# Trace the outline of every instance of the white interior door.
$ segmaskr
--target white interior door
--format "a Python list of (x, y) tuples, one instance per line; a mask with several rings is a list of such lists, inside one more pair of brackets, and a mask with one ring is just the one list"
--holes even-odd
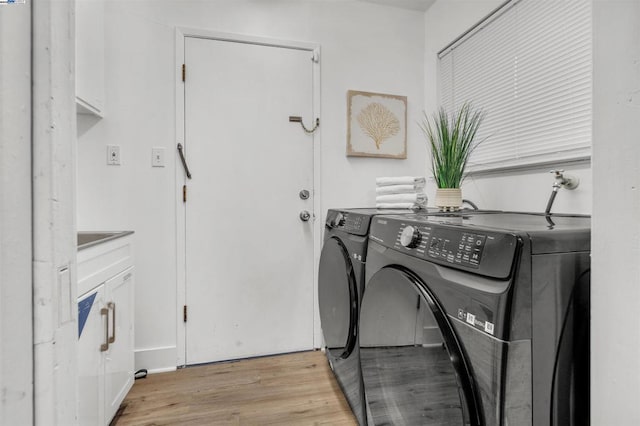
[[(185, 37), (186, 79), (184, 85), (185, 152), (192, 179), (187, 181), (187, 200), (185, 204), (185, 297), (188, 313), (185, 333), (185, 362), (192, 364), (309, 349), (313, 348), (314, 292), (313, 220), (305, 222), (299, 218), (300, 211), (308, 210), (313, 216), (313, 136), (305, 133), (299, 124), (289, 122), (289, 116), (301, 116), (309, 127), (313, 119), (313, 72), (312, 51), (192, 37)], [(305, 201), (298, 196), (304, 188), (312, 195)]]

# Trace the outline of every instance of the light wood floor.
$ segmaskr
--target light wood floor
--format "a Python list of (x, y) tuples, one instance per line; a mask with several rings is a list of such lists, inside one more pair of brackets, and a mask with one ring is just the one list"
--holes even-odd
[(357, 423), (329, 368), (324, 353), (316, 351), (290, 354), (185, 368), (174, 372), (150, 375), (146, 378), (137, 380), (122, 405), (118, 416), (111, 426), (147, 425), (353, 425)]

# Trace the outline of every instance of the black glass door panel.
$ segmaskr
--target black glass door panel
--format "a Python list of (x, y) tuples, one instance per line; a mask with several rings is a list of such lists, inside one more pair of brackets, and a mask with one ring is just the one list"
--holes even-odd
[(557, 351), (554, 369), (551, 401), (550, 420), (550, 425), (557, 426), (589, 425), (590, 391), (590, 359), (589, 355), (590, 341), (590, 270), (580, 276), (573, 290), (564, 320)]
[(349, 356), (355, 345), (356, 324), (358, 313), (358, 298), (356, 280), (352, 263), (347, 250), (338, 238), (330, 238), (324, 244), (321, 254), (319, 266), (319, 281), (318, 289), (321, 325), (326, 347), (333, 358), (345, 358)]
[(409, 272), (391, 267), (380, 270), (370, 279), (366, 286), (360, 314), (360, 357), (370, 425), (478, 425), (483, 424), (480, 415), (480, 407), (469, 369), (453, 330), (435, 298), (419, 280)]

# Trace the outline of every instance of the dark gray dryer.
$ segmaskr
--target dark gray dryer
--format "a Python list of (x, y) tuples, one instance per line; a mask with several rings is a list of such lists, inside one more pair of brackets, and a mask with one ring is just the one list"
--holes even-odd
[(369, 424), (420, 425), (586, 425), (589, 421), (589, 307), (590, 219), (585, 216), (541, 215), (517, 213), (478, 214), (470, 212), (456, 216), (376, 216), (371, 225), (364, 296), (361, 307), (359, 337), (361, 368)]
[[(358, 338), (358, 327), (359, 309), (364, 287), (365, 265), (368, 243), (369, 228), (373, 216), (383, 214), (398, 214), (403, 211), (410, 215), (411, 210), (382, 210), (367, 208), (354, 208), (350, 209), (329, 209), (326, 217), (324, 242), (320, 258), (318, 284), (319, 306), (321, 323), (328, 361), (359, 423), (365, 426), (364, 401), (359, 361)], [(441, 214), (437, 211), (423, 210), (424, 214)]]
[(338, 210), (330, 209), (326, 216), (324, 242), (320, 258), (318, 284), (319, 309), (328, 362), (351, 407), (354, 414), (361, 425), (365, 425), (364, 404), (364, 397), (360, 372), (357, 338), (359, 308), (364, 284), (365, 265), (369, 228), (372, 217), (379, 211), (375, 209), (346, 209)]

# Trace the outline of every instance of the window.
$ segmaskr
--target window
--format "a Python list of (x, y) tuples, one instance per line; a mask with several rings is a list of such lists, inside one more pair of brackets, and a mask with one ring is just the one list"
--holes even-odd
[(592, 44), (591, 1), (517, 0), (507, 3), (456, 41), (440, 52), (440, 91), (441, 105), (448, 111), (457, 110), (466, 100), (485, 110), (486, 116), (477, 136), (482, 142), (470, 159), (470, 171), (477, 171), (589, 159), (591, 154), (592, 91)]

